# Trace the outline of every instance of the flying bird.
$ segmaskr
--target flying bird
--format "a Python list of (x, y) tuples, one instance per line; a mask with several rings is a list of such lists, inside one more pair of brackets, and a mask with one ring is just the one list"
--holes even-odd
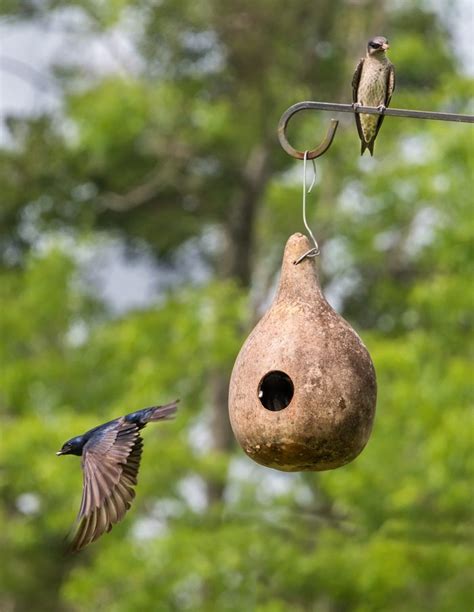
[[(376, 107), (381, 111), (385, 110), (388, 106), (395, 87), (395, 73), (393, 65), (386, 56), (386, 51), (389, 47), (388, 40), (382, 36), (378, 36), (368, 41), (366, 57), (359, 60), (352, 80), (353, 100), (353, 107), (366, 106)], [(361, 156), (367, 148), (372, 156), (375, 140), (383, 122), (384, 116), (355, 113), (355, 119), (361, 143)]]
[(140, 432), (149, 422), (172, 419), (177, 409), (177, 400), (166, 405), (146, 408), (123, 416), (96, 427), (79, 436), (73, 438), (64, 443), (57, 455), (73, 454), (82, 457), (83, 481), (82, 499), (70, 545), (70, 551), (76, 552), (97, 539), (105, 532), (110, 531), (113, 525), (121, 520), (130, 507), (134, 497), (143, 446), (143, 442)]

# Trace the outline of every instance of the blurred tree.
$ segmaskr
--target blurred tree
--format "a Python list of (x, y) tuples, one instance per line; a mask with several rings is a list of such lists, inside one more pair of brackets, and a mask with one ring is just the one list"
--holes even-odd
[[(57, 81), (63, 92), (63, 115), (8, 120), (14, 146), (0, 150), (0, 174), (3, 190), (0, 232), (2, 263), (2, 386), (0, 410), (4, 418), (0, 456), (0, 515), (12, 527), (0, 534), (0, 547), (9, 562), (0, 569), (0, 607), (8, 610), (97, 609), (230, 610), (462, 610), (473, 604), (469, 586), (470, 432), (466, 424), (470, 388), (466, 338), (473, 295), (468, 291), (472, 138), (466, 127), (387, 119), (373, 160), (359, 161), (355, 127), (347, 120), (328, 156), (320, 162), (313, 221), (324, 252), (320, 262), (327, 290), (344, 314), (364, 328), (380, 379), (379, 419), (370, 445), (354, 465), (323, 475), (272, 475), (233, 454), (226, 411), (228, 374), (249, 322), (269, 299), (285, 238), (300, 226), (299, 191), (289, 170), (296, 165), (279, 149), (275, 133), (279, 115), (289, 104), (305, 98), (349, 101), (352, 69), (369, 35), (382, 32), (390, 37), (398, 78), (395, 106), (466, 111), (473, 83), (459, 71), (442, 19), (423, 3), (321, 2), (310, 4), (239, 0), (225, 6), (215, 1), (122, 2), (56, 2), (5, 4), (3, 14), (42, 23), (66, 16), (92, 40), (117, 28), (126, 32), (133, 44), (137, 67), (99, 77), (90, 68), (57, 62)], [(152, 434), (157, 444), (146, 444), (137, 501), (126, 522), (80, 557), (63, 562), (59, 535), (70, 520), (80, 498), (80, 463), (50, 455), (66, 438), (105, 418), (178, 395), (183, 399), (180, 419)], [(114, 318), (89, 294), (72, 255), (66, 256), (59, 238), (65, 234), (78, 241), (108, 235), (119, 236), (133, 249), (150, 248), (159, 262), (168, 262), (191, 240), (211, 269), (209, 283), (177, 287), (149, 309)], [(291, 136), (300, 149), (314, 145), (313, 135), (324, 132), (325, 118), (297, 120)]]

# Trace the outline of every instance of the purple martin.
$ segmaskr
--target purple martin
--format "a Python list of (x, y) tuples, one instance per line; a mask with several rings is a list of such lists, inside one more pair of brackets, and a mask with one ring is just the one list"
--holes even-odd
[[(393, 64), (387, 58), (386, 51), (389, 47), (387, 39), (382, 36), (378, 36), (368, 41), (366, 57), (359, 60), (352, 80), (353, 100), (353, 107), (364, 106), (371, 106), (383, 111), (388, 106), (395, 87), (395, 73)], [(367, 148), (372, 156), (375, 140), (383, 122), (384, 116), (355, 113), (355, 119), (361, 143), (361, 156)]]
[(71, 537), (70, 552), (76, 552), (96, 540), (105, 532), (110, 531), (113, 525), (121, 520), (130, 507), (134, 497), (143, 446), (143, 442), (140, 432), (149, 422), (172, 419), (177, 409), (177, 400), (166, 405), (146, 408), (123, 416), (96, 427), (79, 436), (73, 438), (64, 443), (57, 455), (73, 454), (82, 457), (83, 481), (83, 489), (81, 505)]

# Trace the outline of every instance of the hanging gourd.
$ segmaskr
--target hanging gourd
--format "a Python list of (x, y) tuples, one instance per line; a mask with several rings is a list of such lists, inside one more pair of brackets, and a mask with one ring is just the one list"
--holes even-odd
[[(260, 464), (283, 471), (320, 470), (334, 469), (351, 461), (362, 451), (370, 436), (374, 417), (376, 400), (376, 381), (374, 368), (368, 351), (355, 331), (328, 303), (321, 290), (313, 256), (319, 252), (303, 234), (296, 233), (288, 239), (284, 253), (280, 281), (274, 302), (244, 343), (235, 362), (230, 382), (229, 399), (230, 420), (235, 437), (247, 455)], [(303, 198), (303, 210), (305, 223), (305, 202)]]
[(296, 233), (288, 239), (284, 254), (279, 288), (273, 304), (246, 340), (236, 360), (230, 381), (229, 400), (230, 421), (236, 438), (249, 457), (266, 466), (286, 471), (334, 469), (351, 461), (363, 450), (371, 433), (376, 403), (376, 378), (370, 355), (358, 335), (343, 318), (338, 315), (327, 302), (321, 290), (313, 258), (320, 252), (306, 220), (305, 209), (306, 184), (305, 179), (306, 160), (320, 157), (331, 147), (339, 122), (332, 119), (324, 141), (312, 151), (297, 151), (287, 140), (286, 131), (290, 119), (301, 111), (310, 109), (473, 123), (474, 116), (407, 109), (387, 109), (385, 104), (377, 107), (306, 101), (292, 105), (281, 117), (277, 134), (283, 149), (292, 157), (304, 160), (303, 196), (303, 221), (316, 247), (312, 249), (307, 237)]

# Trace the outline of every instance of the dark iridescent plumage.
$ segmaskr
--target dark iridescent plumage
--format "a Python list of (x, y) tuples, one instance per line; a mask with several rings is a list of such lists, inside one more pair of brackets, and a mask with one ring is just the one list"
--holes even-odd
[(77, 551), (94, 541), (123, 518), (130, 506), (135, 495), (134, 487), (137, 483), (137, 478), (143, 446), (140, 430), (150, 422), (172, 418), (177, 409), (177, 400), (169, 405), (146, 408), (116, 419), (94, 428), (82, 435), (71, 439), (64, 444), (58, 455), (71, 454), (82, 456), (83, 482), (83, 495), (70, 547), (72, 551)]
[[(395, 73), (393, 64), (387, 58), (385, 52), (389, 47), (387, 39), (381, 35), (368, 41), (366, 57), (360, 60), (354, 73), (352, 81), (353, 105), (370, 106), (383, 108), (388, 106), (395, 87)], [(372, 115), (355, 113), (355, 119), (358, 132), (361, 142), (361, 156), (367, 148), (372, 156), (373, 154), (374, 143), (384, 119), (384, 115)]]

